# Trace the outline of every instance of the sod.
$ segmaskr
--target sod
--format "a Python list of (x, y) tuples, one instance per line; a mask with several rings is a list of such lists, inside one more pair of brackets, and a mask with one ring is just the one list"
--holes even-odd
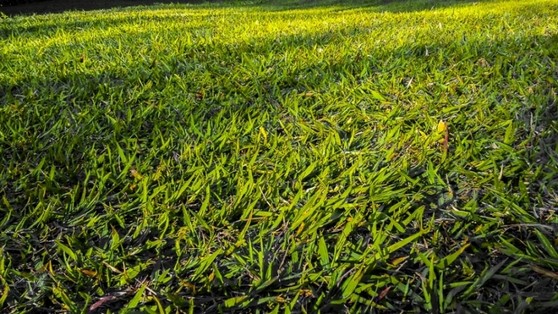
[(555, 210), (558, 205), (558, 0), (434, 1), (368, 1), (320, 2), (278, 1), (144, 6), (116, 9), (0, 18), (0, 310), (9, 313), (35, 312), (255, 313), (424, 312), (495, 313), (545, 310), (558, 307), (558, 219)]

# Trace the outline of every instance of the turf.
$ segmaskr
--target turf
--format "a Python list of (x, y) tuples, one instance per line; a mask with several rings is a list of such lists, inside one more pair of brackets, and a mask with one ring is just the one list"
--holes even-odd
[(558, 216), (558, 134), (558, 0), (427, 1), (398, 1), (231, 3), (196, 5), (163, 5), (123, 9), (0, 18), (0, 309), (5, 312), (232, 312), (417, 312), (499, 313), (543, 310), (558, 307)]

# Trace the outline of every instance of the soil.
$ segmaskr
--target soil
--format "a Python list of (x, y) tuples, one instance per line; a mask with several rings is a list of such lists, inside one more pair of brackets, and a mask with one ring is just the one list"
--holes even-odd
[(54, 13), (58, 13), (71, 10), (93, 10), (143, 5), (149, 5), (159, 3), (200, 3), (204, 1), (200, 0), (54, 0), (32, 1), (16, 1), (0, 0), (0, 12), (1, 12), (9, 16)]

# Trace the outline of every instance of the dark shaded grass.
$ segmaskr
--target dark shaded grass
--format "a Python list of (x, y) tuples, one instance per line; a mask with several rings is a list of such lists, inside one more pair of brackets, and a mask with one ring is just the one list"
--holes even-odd
[(60, 13), (70, 11), (89, 11), (96, 10), (123, 9), (142, 6), (151, 6), (161, 4), (199, 4), (203, 2), (210, 2), (212, 1), (190, 0), (175, 0), (171, 1), (167, 0), (97, 0), (93, 1), (83, 0), (49, 0), (23, 1), (3, 0), (6, 2), (0, 2), (0, 12), (9, 16), (28, 15), (43, 14)]
[(156, 1), (148, 0), (110, 0), (96, 1), (76, 0), (72, 1), (60, 0), (40, 0), (38, 1), (27, 1), (23, 3), (0, 3), (0, 12), (10, 16), (40, 14), (59, 13), (70, 11), (84, 11), (114, 9), (126, 9), (143, 6), (167, 4), (187, 4), (191, 8), (205, 8), (218, 6), (227, 7), (242, 7), (247, 8), (254, 7), (274, 11), (282, 11), (319, 8), (335, 6), (339, 11), (357, 9), (368, 8), (374, 11), (387, 12), (412, 12), (460, 6), (492, 1), (496, 0), (417, 0), (359, 0), (355, 1), (323, 0), (268, 1), (263, 0), (257, 1), (218, 1), (184, 0), (169, 1), (165, 0)]

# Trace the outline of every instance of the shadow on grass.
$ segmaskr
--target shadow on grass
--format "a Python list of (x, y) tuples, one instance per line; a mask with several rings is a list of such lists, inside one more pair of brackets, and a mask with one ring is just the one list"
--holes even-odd
[(176, 20), (177, 16), (165, 16), (156, 14), (139, 17), (132, 15), (124, 15), (104, 14), (102, 15), (91, 16), (91, 18), (67, 19), (63, 21), (50, 19), (47, 17), (37, 19), (30, 23), (22, 23), (16, 20), (7, 20), (3, 23), (0, 23), (0, 39), (13, 37), (22, 38), (36, 38), (42, 35), (52, 35), (58, 30), (71, 31), (77, 33), (84, 31), (91, 32), (105, 29), (122, 27), (126, 25), (131, 25), (140, 21), (144, 23), (148, 22), (163, 23), (169, 20)]
[(499, 0), (420, 0), (416, 1), (410, 0), (352, 0), (348, 1), (336, 0), (273, 0), (269, 1), (263, 0), (235, 1), (228, 2), (221, 0), (109, 0), (92, 1), (88, 0), (61, 1), (52, 0), (44, 0), (14, 5), (8, 5), (0, 3), (0, 12), (9, 16), (56, 13), (71, 11), (84, 11), (156, 5), (161, 4), (191, 4), (198, 8), (219, 7), (257, 8), (273, 11), (282, 11), (326, 8), (330, 7), (345, 10), (360, 9), (365, 8), (380, 12), (409, 12), (440, 9), (456, 6), (468, 5), (480, 2), (495, 2)]
[(9, 16), (41, 14), (56, 13), (60, 13), (68, 11), (87, 11), (105, 9), (111, 9), (141, 6), (147, 6), (159, 4), (200, 4), (204, 2), (204, 0), (98, 0), (43, 0), (41, 1), (37, 1), (13, 5), (3, 4), (0, 1), (0, 12)]

